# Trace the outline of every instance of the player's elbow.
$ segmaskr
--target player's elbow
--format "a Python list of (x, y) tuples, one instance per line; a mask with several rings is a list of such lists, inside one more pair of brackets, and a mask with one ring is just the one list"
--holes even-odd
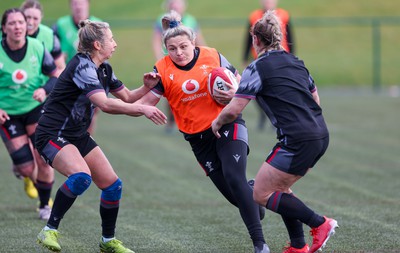
[(96, 104), (97, 107), (103, 112), (110, 114), (114, 114), (118, 113), (115, 108), (113, 99), (109, 98), (108, 99), (101, 103)]
[(103, 112), (111, 114), (113, 113), (112, 107), (105, 103), (103, 103), (96, 106)]

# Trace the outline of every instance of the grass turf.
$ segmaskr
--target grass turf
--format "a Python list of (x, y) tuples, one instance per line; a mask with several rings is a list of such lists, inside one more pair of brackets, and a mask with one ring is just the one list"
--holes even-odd
[[(179, 133), (166, 135), (163, 127), (154, 126), (144, 118), (134, 118), (101, 114), (95, 137), (123, 181), (124, 189), (117, 229), (117, 237), (137, 252), (188, 252), (243, 253), (252, 251), (251, 242), (237, 210), (220, 195), (198, 165), (188, 145)], [(398, 207), (400, 203), (399, 188), (400, 164), (398, 157), (400, 135), (398, 131), (399, 117), (395, 117), (400, 101), (396, 98), (373, 94), (359, 90), (353, 91), (347, 90), (337, 91), (320, 90), (324, 112), (331, 134), (331, 142), (328, 151), (314, 169), (295, 185), (294, 191), (302, 200), (319, 213), (336, 218), (340, 227), (327, 245), (326, 252), (398, 252), (400, 248), (398, 221), (400, 217)], [(0, 190), (3, 194), (0, 209), (1, 230), (0, 235), (1, 252), (43, 252), (35, 243), (35, 237), (45, 223), (38, 220), (35, 211), (36, 201), (27, 199), (23, 192), (22, 181), (17, 181), (9, 170), (10, 162), (3, 145), (0, 149), (3, 173), (0, 179)], [(60, 229), (63, 252), (93, 252), (97, 250), (100, 236), (100, 221), (98, 210), (100, 192), (93, 184), (90, 189), (78, 199), (61, 224)], [(249, 129), (251, 152), (248, 159), (248, 178), (254, 177), (262, 161), (275, 142), (272, 128), (259, 133), (256, 129), (257, 113), (252, 103), (246, 110), (244, 115)], [(273, 252), (279, 252), (287, 240), (286, 231), (278, 215), (268, 211), (263, 224), (265, 237)], [(56, 173), (57, 177), (53, 194), (65, 179)], [(306, 236), (309, 230), (305, 227)]]
[[(251, 242), (237, 211), (224, 200), (203, 173), (186, 143), (179, 134), (165, 136), (163, 128), (154, 126), (144, 118), (134, 119), (122, 116), (110, 116), (101, 114), (96, 139), (124, 182), (124, 190), (117, 230), (117, 237), (138, 252), (210, 252), (221, 253), (251, 252)], [(400, 252), (399, 221), (400, 216), (398, 209), (400, 203), (399, 186), (400, 163), (398, 157), (400, 135), (398, 130), (399, 120), (398, 113), (399, 99), (365, 92), (365, 89), (353, 90), (320, 89), (325, 116), (331, 133), (331, 143), (327, 153), (312, 171), (294, 187), (296, 194), (318, 212), (335, 217), (341, 228), (328, 244), (326, 252)], [(281, 5), (292, 13), (298, 55), (305, 61), (319, 86), (347, 86), (347, 84), (370, 87), (372, 60), (371, 29), (367, 26), (311, 27), (294, 22), (306, 17), (351, 17), (396, 16), (399, 4), (394, 1), (379, 1), (367, 0), (345, 1), (309, 0), (306, 4), (296, 1), (281, 1)], [(161, 13), (160, 1), (117, 0), (111, 5), (106, 1), (97, 1), (92, 4), (92, 14), (115, 23), (112, 28), (119, 47), (111, 61), (118, 76), (132, 88), (140, 83), (143, 72), (151, 70), (154, 60), (150, 43), (152, 25), (150, 21)], [(0, 158), (3, 175), (0, 179), (1, 202), (0, 207), (0, 234), (1, 252), (42, 252), (35, 244), (35, 237), (45, 223), (38, 220), (35, 211), (36, 201), (27, 199), (24, 194), (21, 181), (14, 179), (9, 169), (11, 163), (2, 144), (0, 146)], [(190, 2), (189, 11), (205, 23), (203, 31), (208, 44), (215, 47), (241, 70), (240, 60), (246, 19), (249, 12), (258, 6), (258, 1), (244, 4), (238, 0), (204, 1)], [(63, 252), (96, 252), (100, 235), (100, 220), (98, 212), (99, 192), (94, 185), (74, 205), (60, 227)], [(245, 114), (250, 134), (251, 153), (248, 162), (248, 177), (254, 177), (259, 166), (275, 142), (273, 131), (256, 132), (257, 112), (254, 105), (250, 105)], [(384, 26), (382, 30), (382, 82), (387, 85), (397, 85), (399, 80), (398, 61), (395, 45), (399, 43), (398, 24)], [(280, 252), (287, 239), (286, 231), (278, 215), (268, 212), (263, 222), (265, 237), (273, 252)], [(62, 5), (58, 1), (42, 0), (45, 10), (45, 23), (69, 12), (67, 1)], [(221, 28), (215, 23), (205, 21), (216, 17), (243, 21)], [(15, 0), (1, 0), (0, 10), (20, 5)], [(58, 173), (53, 194), (64, 179)]]
[[(319, 86), (341, 86), (354, 85), (371, 87), (373, 83), (373, 51), (371, 17), (382, 18), (381, 22), (380, 38), (381, 82), (382, 86), (399, 85), (400, 73), (397, 68), (400, 64), (396, 46), (400, 43), (400, 37), (398, 31), (400, 23), (397, 11), (400, 7), (400, 2), (392, 1), (356, 0), (352, 1), (340, 0), (335, 1), (321, 0), (308, 0), (306, 4), (298, 1), (280, 1), (280, 6), (290, 12), (292, 19), (292, 29), (294, 33), (296, 53), (301, 59), (305, 60), (310, 71), (315, 78)], [(155, 61), (151, 45), (151, 38), (154, 19), (162, 13), (161, 1), (127, 0), (116, 0), (111, 4), (107, 1), (94, 1), (91, 6), (91, 14), (110, 22), (117, 42), (119, 46), (111, 61), (118, 77), (132, 87), (136, 86), (141, 83), (142, 76), (145, 71), (151, 71)], [(247, 32), (246, 21), (250, 12), (259, 7), (259, 0), (250, 1), (245, 4), (240, 0), (223, 0), (219, 1), (206, 0), (202, 1), (189, 1), (188, 11), (198, 18), (208, 45), (216, 48), (228, 58), (241, 72), (243, 68), (241, 60), (242, 56), (244, 37)], [(59, 16), (69, 14), (68, 1), (59, 1), (41, 0), (44, 7), (44, 23), (51, 26)], [(13, 0), (1, 0), (0, 5), (0, 10), (17, 6), (21, 2)], [(353, 18), (369, 19), (364, 22), (349, 23), (343, 22)], [(342, 20), (342, 24), (334, 25)], [(393, 21), (386, 22), (387, 18)], [(321, 19), (325, 25), (321, 25)]]

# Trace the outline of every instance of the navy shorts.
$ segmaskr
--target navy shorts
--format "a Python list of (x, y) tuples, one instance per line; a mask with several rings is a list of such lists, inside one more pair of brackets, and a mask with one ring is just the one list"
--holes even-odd
[[(245, 125), (240, 123), (232, 123), (223, 126), (219, 131), (221, 135), (219, 139), (215, 136), (210, 128), (200, 133), (194, 134), (184, 134), (184, 138), (190, 143), (193, 152), (198, 162), (205, 172), (207, 176), (212, 172), (216, 171), (221, 169), (221, 163), (220, 159), (218, 155), (218, 151), (225, 145), (230, 145), (228, 144), (234, 141), (244, 141), (248, 146), (248, 136), (247, 129)], [(247, 156), (247, 153), (242, 155)]]
[(93, 149), (98, 146), (94, 139), (87, 133), (79, 138), (75, 139), (68, 139), (64, 137), (60, 136), (55, 136), (47, 134), (37, 130), (36, 135), (35, 146), (39, 153), (46, 163), (52, 166), (53, 161), (57, 153), (66, 145), (71, 144), (75, 146), (79, 151), (82, 157), (84, 157)]
[(1, 129), (0, 134), (4, 143), (11, 139), (27, 134), (26, 130), (26, 126), (31, 125), (37, 123), (41, 115), (42, 105), (44, 104), (41, 104), (29, 112), (24, 114), (18, 115), (9, 115), (10, 119), (5, 122), (4, 123), (0, 128)]
[(323, 155), (327, 149), (329, 142), (329, 137), (317, 140), (305, 141), (294, 143), (287, 145), (281, 143), (277, 143), (268, 156), (266, 162), (272, 166), (282, 171), (290, 174), (304, 176), (309, 168), (312, 168)]

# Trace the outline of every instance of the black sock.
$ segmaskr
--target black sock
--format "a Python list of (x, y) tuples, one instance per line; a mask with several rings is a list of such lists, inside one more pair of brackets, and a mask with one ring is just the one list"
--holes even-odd
[(274, 192), (269, 199), (266, 206), (270, 210), (280, 214), (286, 217), (296, 219), (309, 226), (313, 228), (320, 226), (325, 220), (323, 217), (317, 214), (312, 210), (305, 205), (301, 200), (292, 195), (286, 193), (278, 192)]
[(306, 243), (305, 242), (303, 227), (303, 223), (296, 219), (287, 217), (282, 215), (281, 217), (284, 222), (288, 232), (290, 240), (290, 246), (296, 248), (300, 249), (304, 247)]
[(119, 206), (110, 208), (106, 208), (101, 205), (100, 206), (100, 214), (102, 222), (102, 236), (106, 238), (113, 238), (115, 234), (115, 230), (117, 217), (118, 216)]
[(35, 186), (38, 192), (40, 202), (39, 207), (39, 208), (43, 208), (48, 204), (51, 194), (51, 192), (54, 181), (50, 183), (42, 182), (44, 181), (37, 180)]
[(64, 187), (64, 183), (57, 191), (52, 210), (50, 217), (47, 224), (48, 227), (54, 229), (58, 229), (60, 222), (64, 215), (69, 209), (72, 205), (76, 199), (77, 196), (73, 194), (68, 190)]
[[(303, 226), (303, 223), (296, 219), (287, 217), (285, 216), (281, 216), (284, 222), (288, 232), (290, 240), (290, 245), (295, 248), (300, 249), (304, 247), (306, 243), (305, 242)], [(290, 195), (295, 196), (292, 192)]]

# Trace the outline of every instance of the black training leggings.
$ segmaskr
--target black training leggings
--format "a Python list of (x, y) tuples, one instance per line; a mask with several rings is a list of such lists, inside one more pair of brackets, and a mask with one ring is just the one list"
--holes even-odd
[(246, 177), (247, 151), (247, 144), (242, 141), (230, 141), (221, 148), (219, 149), (218, 153), (221, 163), (222, 170), (213, 171), (209, 176), (213, 183), (229, 202), (239, 208), (240, 214), (248, 230), (253, 242), (257, 242), (264, 241), (259, 213), (259, 205), (254, 202), (253, 197), (253, 192), (250, 186), (248, 185)]

